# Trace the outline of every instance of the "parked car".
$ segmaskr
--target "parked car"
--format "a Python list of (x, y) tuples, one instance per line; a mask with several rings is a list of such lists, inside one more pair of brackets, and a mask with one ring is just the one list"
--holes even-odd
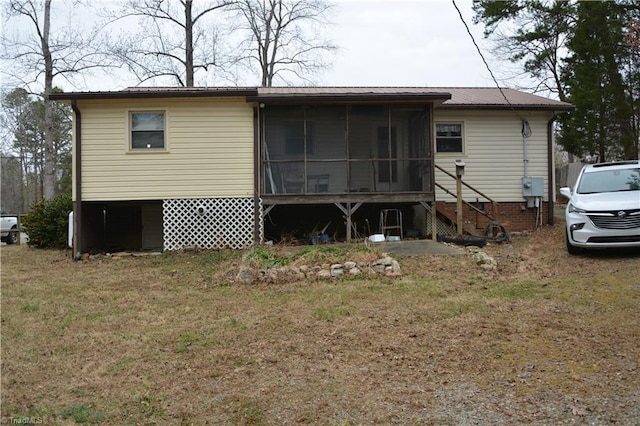
[(566, 244), (569, 254), (579, 254), (583, 249), (627, 247), (640, 247), (640, 160), (584, 165), (573, 188), (564, 187), (560, 189), (561, 194), (569, 199), (566, 210)]
[(8, 215), (5, 211), (0, 211), (0, 240), (9, 244), (14, 244), (18, 242), (18, 220), (17, 216)]

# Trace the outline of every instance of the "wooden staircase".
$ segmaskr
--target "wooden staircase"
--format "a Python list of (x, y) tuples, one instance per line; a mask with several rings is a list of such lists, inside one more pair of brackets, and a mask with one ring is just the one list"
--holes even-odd
[[(483, 236), (485, 227), (489, 223), (499, 221), (499, 207), (497, 202), (462, 180), (463, 185), (471, 190), (483, 199), (487, 199), (490, 208), (484, 210), (479, 208), (475, 205), (464, 200), (462, 200), (464, 206), (468, 207), (475, 212), (475, 221), (464, 221), (463, 226), (463, 232), (475, 236)], [(436, 204), (436, 210), (438, 217), (454, 227), (454, 229), (457, 223), (457, 216), (455, 208), (448, 208), (451, 205), (439, 200)], [(455, 199), (457, 199), (457, 195), (453, 193), (441, 185), (436, 182), (436, 186)], [(455, 180), (456, 176), (450, 173), (439, 166), (435, 165), (436, 168)], [(468, 220), (468, 214), (464, 217)]]
[[(452, 234), (455, 234), (455, 229), (457, 222), (457, 215), (455, 209), (448, 208), (447, 204), (443, 202), (436, 202), (436, 209), (437, 215), (439, 219), (444, 221), (452, 230)], [(476, 228), (476, 224), (465, 221), (463, 224), (463, 232), (470, 235), (477, 236), (481, 236), (480, 231)]]

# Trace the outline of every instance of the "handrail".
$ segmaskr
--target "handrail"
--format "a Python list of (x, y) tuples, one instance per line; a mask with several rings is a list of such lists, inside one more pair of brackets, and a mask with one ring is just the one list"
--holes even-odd
[[(464, 200), (462, 200), (462, 202), (473, 210), (480, 214), (481, 214), (486, 217), (493, 221), (495, 219), (492, 214), (491, 214), (479, 209), (472, 204)], [(441, 189), (448, 194), (456, 198), (456, 194), (454, 194), (443, 186), (437, 183), (435, 183), (436, 186)], [(493, 208), (492, 206), (492, 210), (493, 212)], [(493, 207), (493, 202), (492, 205)]]
[[(491, 203), (492, 207), (492, 213), (490, 214), (483, 211), (477, 208), (471, 204), (463, 200), (463, 202), (477, 212), (492, 220), (496, 221), (499, 214), (498, 209), (498, 203), (483, 193), (464, 181), (461, 181), (462, 184), (474, 192), (487, 200)], [(436, 168), (453, 179), (457, 179), (457, 177), (440, 166), (434, 163), (435, 168)], [(434, 184), (448, 194), (454, 197), (457, 197), (457, 195), (452, 193), (441, 185), (437, 183)]]
[[(463, 181), (462, 180), (462, 184), (473, 191), (489, 201), (493, 204), (497, 204), (495, 201), (470, 185)], [(451, 173), (436, 164), (435, 165), (436, 168), (449, 176), (454, 179), (457, 179), (457, 177)]]

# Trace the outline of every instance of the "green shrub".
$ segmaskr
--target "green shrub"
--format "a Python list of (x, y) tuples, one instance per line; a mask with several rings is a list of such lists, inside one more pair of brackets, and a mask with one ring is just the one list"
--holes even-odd
[(52, 199), (39, 201), (33, 204), (27, 216), (22, 219), (22, 226), (29, 237), (28, 245), (38, 248), (63, 248), (67, 247), (68, 216), (73, 207), (71, 197), (67, 195), (59, 195)]

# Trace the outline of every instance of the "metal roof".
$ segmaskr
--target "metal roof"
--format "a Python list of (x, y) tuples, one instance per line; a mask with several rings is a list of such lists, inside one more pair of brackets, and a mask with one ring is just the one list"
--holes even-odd
[(511, 106), (519, 108), (539, 108), (563, 110), (571, 110), (575, 107), (568, 103), (509, 88), (495, 88), (448, 87), (439, 89), (433, 88), (433, 90), (446, 90), (452, 95), (451, 99), (445, 102), (442, 107), (460, 108), (461, 107), (495, 107), (510, 108)]
[(75, 92), (52, 93), (49, 99), (58, 100), (101, 99), (124, 99), (143, 98), (208, 97), (243, 96), (250, 96), (254, 95), (258, 92), (255, 87), (130, 87), (120, 91)]
[(563, 111), (575, 109), (571, 104), (509, 88), (484, 87), (131, 87), (121, 91), (56, 93), (49, 96), (55, 100), (93, 99), (159, 98), (166, 97), (200, 97), (245, 96), (251, 101), (278, 102), (315, 102), (382, 101), (436, 101), (437, 108), (456, 109), (540, 109)]
[(248, 100), (270, 102), (299, 102), (304, 101), (305, 103), (320, 102), (378, 101), (411, 102), (434, 101), (438, 104), (452, 97), (447, 91), (441, 91), (426, 87), (259, 87), (257, 96)]

